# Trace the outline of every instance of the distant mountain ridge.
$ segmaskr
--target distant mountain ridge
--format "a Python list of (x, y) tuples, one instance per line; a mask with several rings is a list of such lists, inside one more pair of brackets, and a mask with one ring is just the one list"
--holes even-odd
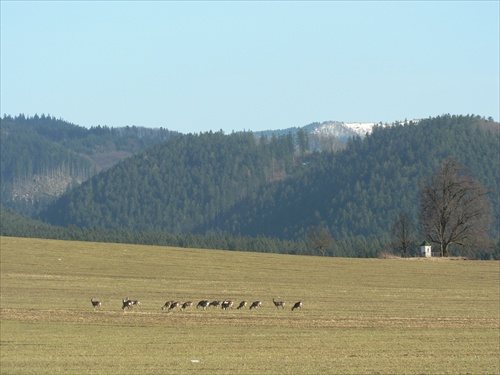
[(375, 126), (384, 127), (392, 126), (402, 124), (419, 123), (420, 119), (398, 121), (391, 123), (359, 122), (328, 121), (311, 123), (300, 128), (295, 127), (278, 130), (267, 130), (262, 132), (258, 132), (258, 134), (272, 135), (273, 134), (285, 134), (289, 132), (296, 133), (298, 129), (302, 129), (306, 131), (310, 134), (329, 135), (327, 136), (333, 135), (343, 140), (347, 140), (349, 137), (356, 136), (364, 137), (366, 134), (370, 134)]

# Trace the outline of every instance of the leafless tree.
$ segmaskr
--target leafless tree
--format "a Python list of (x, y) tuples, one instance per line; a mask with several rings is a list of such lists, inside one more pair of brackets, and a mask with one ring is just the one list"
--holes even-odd
[(401, 251), (403, 257), (407, 257), (409, 250), (415, 243), (415, 234), (413, 222), (407, 213), (403, 212), (399, 216), (397, 220), (393, 225), (391, 229), (392, 239), (392, 246), (393, 248)]
[(453, 244), (467, 246), (474, 242), (480, 242), (488, 238), (488, 231), (492, 222), (492, 213), (491, 204), (488, 197), (489, 191), (478, 181), (471, 176), (464, 167), (453, 158), (447, 158), (438, 171), (429, 181), (424, 183), (420, 199), (422, 225), (429, 240), (439, 245), (441, 256), (449, 256), (449, 246)]
[(307, 235), (307, 239), (310, 247), (318, 252), (320, 255), (325, 256), (329, 248), (333, 247), (333, 239), (330, 232), (328, 228), (324, 226), (315, 226), (317, 227), (312, 227), (308, 229)]

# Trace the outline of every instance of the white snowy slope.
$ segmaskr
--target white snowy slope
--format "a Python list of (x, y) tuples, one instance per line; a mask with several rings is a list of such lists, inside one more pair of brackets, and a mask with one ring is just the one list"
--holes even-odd
[[(392, 126), (396, 124), (403, 124), (407, 122), (406, 120), (402, 122), (389, 123), (363, 122), (349, 122), (327, 121), (322, 123), (314, 129), (313, 133), (320, 135), (333, 135), (339, 137), (346, 137), (357, 135), (363, 137), (366, 135), (371, 133), (373, 128), (375, 125), (385, 127)], [(418, 123), (420, 120), (410, 120), (414, 123)]]
[(370, 133), (375, 123), (347, 123), (335, 121), (326, 121), (317, 126), (313, 131), (314, 134), (322, 136), (326, 136), (347, 137), (358, 135), (363, 137), (368, 133)]
[(374, 125), (376, 125), (376, 123), (372, 122), (364, 122), (366, 123), (360, 122), (355, 122), (353, 123), (343, 123), (345, 124), (343, 125), (352, 130), (361, 136), (365, 136), (366, 134), (370, 134)]

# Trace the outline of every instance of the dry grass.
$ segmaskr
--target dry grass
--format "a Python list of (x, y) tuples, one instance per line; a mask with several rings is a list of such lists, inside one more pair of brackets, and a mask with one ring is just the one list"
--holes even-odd
[[(283, 374), (499, 374), (500, 262), (466, 261), (462, 260), (416, 261), (401, 259), (346, 259), (124, 245), (11, 238), (1, 237), (1, 374), (143, 374), (200, 372), (210, 374), (278, 373)], [(255, 310), (197, 310), (195, 306), (183, 311), (166, 312), (160, 309), (166, 300), (192, 301), (196, 303), (202, 299), (263, 300), (263, 308)], [(141, 306), (125, 312), (121, 311), (121, 299), (127, 297), (141, 300)], [(101, 310), (94, 312), (90, 302), (91, 297), (102, 300)], [(272, 297), (287, 302), (284, 310), (274, 308)], [(292, 302), (303, 300), (304, 309), (290, 312)]]

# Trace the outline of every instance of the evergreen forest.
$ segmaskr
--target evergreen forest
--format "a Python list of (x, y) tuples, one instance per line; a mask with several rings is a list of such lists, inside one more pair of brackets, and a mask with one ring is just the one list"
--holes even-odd
[(149, 129), (137, 126), (117, 128), (110, 128), (106, 126), (98, 126), (88, 129), (45, 114), (28, 117), (21, 114), (14, 117), (5, 115), (0, 121), (1, 204), (29, 216), (35, 215), (66, 190), (75, 187), (100, 171), (108, 168), (120, 161), (158, 143), (163, 142), (179, 134), (165, 129)]
[[(140, 137), (136, 128), (133, 137), (125, 136), (129, 130), (101, 127), (83, 131), (79, 127), (49, 117), (50, 126), (34, 129), (24, 124), (25, 137), (40, 145), (16, 161), (14, 145), (4, 154), (3, 143), (22, 142), (9, 135), (9, 126), (13, 126), (14, 118), (2, 119), (2, 196), (5, 181), (13, 181), (20, 171), (27, 176), (65, 166), (82, 174), (82, 182), (73, 186), (30, 216), (38, 221), (28, 221), (21, 210), (3, 204), (1, 233), (5, 235), (51, 236), (59, 238), (159, 244), (192, 247), (307, 254), (315, 253), (308, 236), (316, 228), (326, 229), (332, 240), (322, 255), (360, 257), (375, 257), (382, 251), (391, 249), (391, 227), (403, 212), (411, 219), (414, 242), (412, 254), (423, 239), (419, 223), (419, 196), (422, 184), (446, 158), (453, 156), (470, 170), (472, 175), (491, 191), (490, 198), (494, 213), (494, 224), (489, 233), (497, 242), (499, 237), (499, 124), (474, 115), (444, 115), (385, 127), (375, 127), (367, 137), (351, 136), (344, 148), (336, 152), (316, 151), (309, 145), (307, 131), (269, 135), (240, 132), (226, 135), (222, 131), (196, 134), (175, 134), (167, 131)], [(97, 144), (109, 149), (126, 151), (128, 156), (112, 166), (97, 171), (87, 156), (98, 149)], [(477, 258), (494, 258), (500, 255), (498, 246), (485, 249), (453, 249), (454, 254), (465, 254)], [(61, 155), (44, 162), (45, 152), (49, 155)], [(60, 124), (66, 131), (56, 131)]]

